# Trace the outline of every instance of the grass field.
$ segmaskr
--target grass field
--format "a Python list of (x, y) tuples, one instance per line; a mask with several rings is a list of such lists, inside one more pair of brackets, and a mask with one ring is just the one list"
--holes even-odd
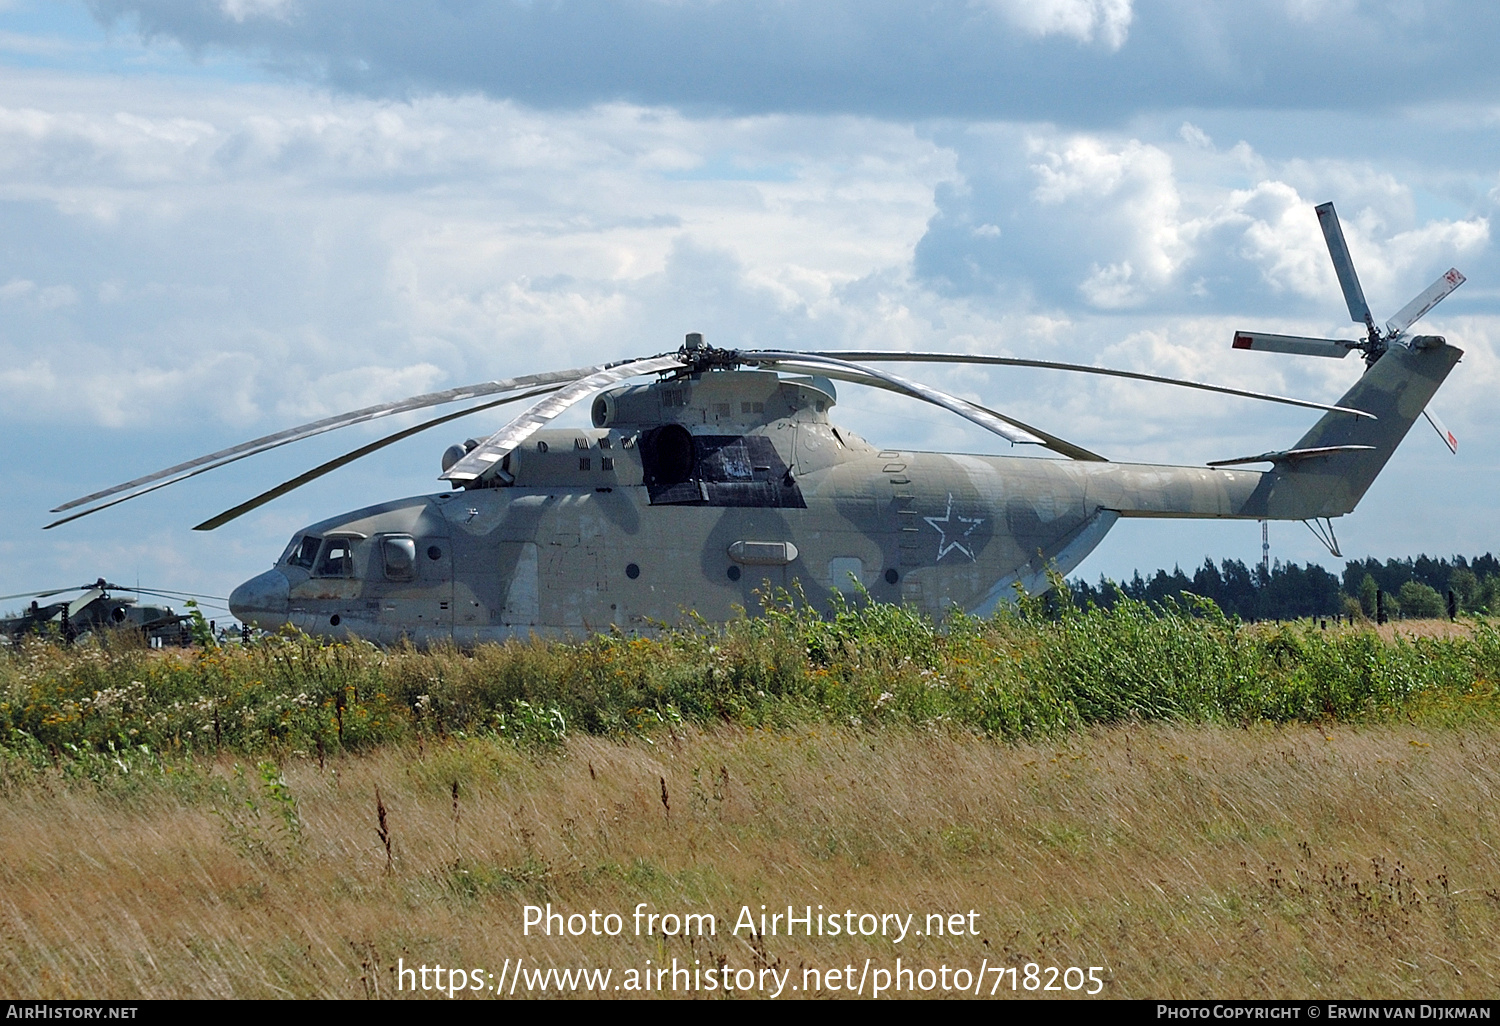
[[(1120, 608), (1048, 619), (1029, 613), (937, 631), (894, 610), (866, 609), (826, 623), (789, 609), (764, 620), (571, 645), (517, 645), (476, 652), (390, 652), (288, 639), (240, 650), (167, 657), (122, 646), (68, 650), (36, 645), (0, 656), (0, 992), (19, 997), (397, 996), (397, 965), (463, 967), (482, 989), (511, 969), (610, 969), (609, 995), (663, 966), (722, 968), (790, 996), (839, 996), (902, 967), (940, 972), (988, 970), (981, 992), (1028, 997), (1026, 966), (1098, 968), (1105, 997), (1493, 997), (1500, 912), (1496, 630), (1486, 622), (1411, 640), (1364, 631), (1262, 626)], [(907, 936), (806, 936), (732, 929), (743, 910), (791, 906), (913, 917)], [(620, 915), (620, 936), (522, 935), (526, 905)], [(714, 915), (713, 936), (636, 936), (631, 913), (643, 902), (646, 913)], [(926, 931), (936, 913), (962, 917), (958, 936)], [(514, 996), (542, 994), (524, 973)]]

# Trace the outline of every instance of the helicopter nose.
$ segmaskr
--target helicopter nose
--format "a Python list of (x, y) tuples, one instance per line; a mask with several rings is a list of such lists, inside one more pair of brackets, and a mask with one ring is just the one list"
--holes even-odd
[(289, 581), (279, 570), (272, 569), (241, 584), (232, 591), (229, 601), (230, 611), (241, 623), (254, 624), (263, 628), (274, 629), (286, 622), (289, 603)]

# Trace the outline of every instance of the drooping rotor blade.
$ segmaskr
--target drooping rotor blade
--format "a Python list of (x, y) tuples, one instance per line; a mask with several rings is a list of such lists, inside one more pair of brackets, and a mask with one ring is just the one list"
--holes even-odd
[(204, 531), (213, 530), (307, 483), (365, 456), (413, 435), (456, 419), (513, 402), (535, 397), (556, 390), (555, 385), (495, 401), (436, 418), (392, 434), (340, 456), (262, 493), (195, 526), (193, 530)]
[(1335, 358), (1345, 358), (1351, 350), (1359, 347), (1359, 342), (1253, 332), (1236, 331), (1232, 348), (1240, 349)]
[(948, 410), (1001, 436), (1015, 444), (1045, 444), (1044, 439), (1029, 431), (1018, 428), (1004, 419), (967, 401), (922, 384), (830, 355), (772, 351), (740, 351), (736, 356), (749, 363), (824, 368), (842, 372), (837, 375), (829, 373), (830, 378), (852, 374), (884, 383), (890, 390), (918, 398)]
[(150, 484), (108, 501), (100, 503), (56, 520), (44, 526), (45, 531), (122, 503), (216, 468), (222, 463), (201, 467), (173, 477)]
[[(504, 392), (517, 391), (547, 384), (563, 384), (600, 370), (603, 365), (517, 377), (475, 384), (376, 405), (322, 419), (245, 442), (64, 503), (50, 512), (60, 512), (132, 489), (140, 489), (126, 499), (155, 489), (140, 487), (162, 481), (159, 487), (273, 448), (329, 431), (385, 416)], [(48, 526), (67, 522), (66, 518)]]
[(193, 599), (201, 601), (208, 600), (223, 603), (228, 601), (227, 597), (213, 596), (200, 594), (134, 587), (130, 588), (116, 588), (120, 591), (127, 591), (131, 593), (171, 599)]
[[(225, 464), (221, 463), (196, 468), (177, 476), (150, 484), (124, 495), (71, 514), (45, 525), (44, 530), (48, 530), (148, 493), (160, 489), (206, 472)], [(447, 416), (446, 419), (455, 419), (494, 405), (501, 405), (508, 402), (518, 401), (551, 391), (555, 386), (535, 390), (515, 396), (508, 397), (488, 405), (472, 408)], [(425, 426), (433, 426), (444, 421), (440, 418), (417, 428), (410, 433), (420, 430)], [(407, 434), (399, 434), (391, 440), (398, 440)], [(244, 457), (237, 456), (225, 463)], [(330, 471), (337, 468), (329, 467)], [(275, 497), (271, 496), (266, 501)]]
[(1027, 367), (1069, 371), (1160, 383), (1326, 411), (1346, 413), (1363, 418), (1378, 419), (1373, 414), (1357, 409), (1217, 385), (1142, 373), (1061, 362), (981, 355), (883, 351), (827, 351), (810, 355), (828, 356), (863, 361), (949, 363)]
[(1450, 268), (1447, 272), (1405, 306), (1386, 323), (1388, 335), (1395, 336), (1402, 333), (1466, 280), (1465, 276), (1455, 268)]
[(1365, 325), (1373, 341), (1377, 336), (1376, 329), (1353, 264), (1333, 202), (1327, 202), (1315, 208), (1352, 321)]
[(5, 596), (0, 596), (0, 601), (6, 601), (21, 598), (46, 598), (58, 594), (81, 590), (78, 588), (62, 588), (36, 592), (19, 593)]
[(97, 599), (105, 597), (105, 592), (97, 588), (89, 588), (81, 596), (70, 603), (67, 608), (69, 618), (76, 617), (84, 608)]
[(1458, 441), (1456, 437), (1446, 426), (1439, 416), (1429, 408), (1424, 408), (1423, 415), (1437, 432), (1451, 452), (1456, 455), (1458, 447)]
[[(1107, 458), (1018, 420), (983, 406), (949, 396), (956, 401), (965, 403), (973, 409), (1002, 421), (1012, 427), (1036, 436), (1044, 447), (1076, 460), (1094, 462), (1108, 462)], [(762, 365), (789, 368), (801, 367), (816, 370), (828, 377), (874, 387), (928, 401), (926, 397), (915, 393), (906, 387), (893, 384), (889, 381), (872, 373), (832, 368), (826, 361), (767, 361)]]
[(681, 368), (686, 365), (677, 355), (665, 355), (625, 362), (580, 377), (534, 405), (492, 435), (441, 475), (439, 479), (459, 482), (476, 480), (529, 437), (578, 401), (599, 389), (614, 384), (627, 378)]

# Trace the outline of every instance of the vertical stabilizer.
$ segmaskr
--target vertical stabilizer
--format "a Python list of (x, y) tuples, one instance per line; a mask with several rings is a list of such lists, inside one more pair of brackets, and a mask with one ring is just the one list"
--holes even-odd
[(1435, 336), (1416, 338), (1411, 346), (1392, 345), (1337, 403), (1374, 414), (1375, 420), (1338, 413), (1326, 414), (1294, 445), (1294, 451), (1356, 445), (1366, 448), (1278, 463), (1270, 475), (1265, 515), (1279, 519), (1304, 519), (1339, 516), (1352, 511), (1464, 353)]

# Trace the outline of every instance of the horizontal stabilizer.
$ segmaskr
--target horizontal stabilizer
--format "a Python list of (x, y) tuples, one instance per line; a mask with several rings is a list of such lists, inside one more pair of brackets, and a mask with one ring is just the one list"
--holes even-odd
[(1335, 358), (1343, 358), (1353, 349), (1358, 348), (1361, 343), (1348, 341), (1264, 333), (1236, 331), (1232, 348)]
[(1364, 451), (1374, 451), (1375, 445), (1340, 445), (1287, 450), (1265, 453), (1255, 456), (1209, 462), (1208, 466), (1215, 467), (1232, 466), (1262, 462), (1281, 463), (1292, 463), (1311, 458), (1332, 455), (1338, 453)]

